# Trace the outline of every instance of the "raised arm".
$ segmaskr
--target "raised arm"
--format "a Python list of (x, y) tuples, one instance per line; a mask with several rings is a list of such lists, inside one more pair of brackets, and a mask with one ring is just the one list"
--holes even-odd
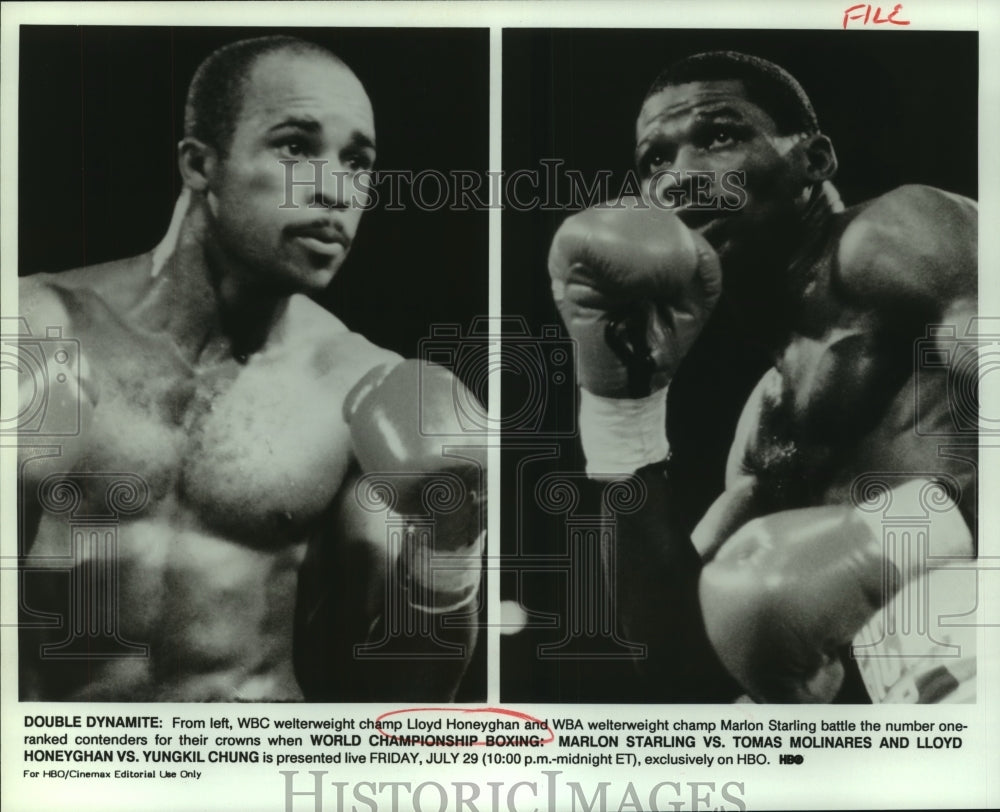
[[(340, 566), (358, 573), (370, 573), (370, 578), (345, 579), (344, 591), (326, 598), (330, 605), (302, 607), (299, 626), (320, 623), (319, 637), (338, 655), (321, 675), (300, 665), (299, 672), (307, 698), (365, 701), (441, 701), (453, 698), (470, 660), (476, 640), (485, 510), (485, 447), (481, 434), (462, 431), (456, 412), (456, 396), (468, 396), (457, 379), (441, 367), (410, 360), (393, 368), (377, 367), (357, 385), (344, 406), (359, 467), (341, 490), (332, 515)], [(302, 578), (316, 580), (330, 549), (316, 546), (302, 570)]]
[[(700, 601), (709, 638), (727, 666), (754, 697), (774, 701), (827, 701), (835, 695), (843, 677), (841, 650), (901, 588), (926, 574), (927, 541), (933, 556), (972, 555), (976, 495), (975, 426), (960, 425), (960, 409), (976, 414), (977, 340), (973, 330), (976, 307), (976, 208), (973, 202), (929, 187), (903, 187), (865, 206), (846, 227), (836, 257), (836, 290), (851, 307), (871, 313), (900, 349), (882, 353), (881, 361), (902, 383), (875, 428), (857, 440), (856, 461), (846, 474), (885, 474), (886, 500), (898, 516), (928, 516), (926, 536), (889, 527), (892, 544), (885, 543), (882, 511), (844, 491), (830, 500), (842, 503), (764, 514), (753, 498), (753, 480), (736, 465), (755, 434), (738, 431), (726, 489), (696, 533), (709, 557), (700, 582)], [(752, 396), (740, 428), (757, 424)], [(767, 375), (755, 394), (762, 403), (769, 397)], [(950, 446), (947, 455), (939, 452), (943, 438)], [(971, 393), (970, 402), (955, 402)]]
[(837, 272), (845, 296), (860, 306), (894, 316), (895, 327), (914, 340), (913, 370), (918, 379), (918, 416), (924, 423), (916, 427), (923, 436), (965, 434), (967, 439), (975, 436), (975, 426), (956, 425), (953, 419), (955, 405), (975, 415), (979, 409), (975, 399), (979, 369), (977, 324), (978, 302), (978, 206), (973, 200), (928, 186), (910, 185), (899, 188), (873, 201), (851, 222), (844, 233), (837, 256)]
[(692, 533), (692, 540), (703, 560), (710, 560), (725, 540), (745, 523), (763, 512), (758, 488), (759, 484), (755, 473), (746, 467), (747, 453), (755, 437), (765, 399), (772, 397), (780, 385), (780, 377), (773, 367), (763, 376), (749, 396), (739, 419), (727, 460), (724, 492), (713, 502)]
[(578, 352), (580, 395), (580, 428), (589, 476), (599, 483), (635, 475), (647, 496), (639, 509), (614, 516), (613, 545), (604, 551), (608, 570), (614, 573), (619, 615), (629, 641), (645, 645), (647, 655), (636, 664), (664, 697), (676, 701), (721, 701), (740, 693), (715, 656), (701, 622), (696, 589), (702, 562), (681, 522), (666, 470), (668, 453), (665, 416), (667, 387), (683, 357), (697, 337), (718, 296), (721, 283), (718, 260), (710, 246), (667, 211), (629, 200), (579, 213), (567, 219), (555, 237), (548, 261), (554, 297)]

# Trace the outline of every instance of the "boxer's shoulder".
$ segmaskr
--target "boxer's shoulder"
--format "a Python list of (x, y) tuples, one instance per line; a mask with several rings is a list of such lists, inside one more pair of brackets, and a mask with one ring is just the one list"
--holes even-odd
[(72, 322), (70, 315), (70, 308), (57, 283), (55, 274), (37, 274), (19, 279), (19, 314), (33, 334), (44, 334), (46, 329), (52, 327), (68, 327)]
[(399, 355), (377, 345), (362, 335), (349, 329), (340, 319), (306, 296), (297, 294), (289, 300), (287, 319), (289, 326), (286, 339), (295, 351), (305, 353), (312, 372), (319, 379), (328, 378), (347, 381), (351, 385), (371, 369), (382, 364), (397, 364), (401, 359)]
[(95, 310), (108, 310), (120, 312), (138, 293), (149, 274), (138, 273), (141, 268), (148, 271), (151, 255), (145, 254), (134, 257), (55, 273), (39, 273), (19, 279), (19, 303), (21, 315), (34, 327), (35, 323), (48, 326), (56, 325), (67, 326), (79, 321), (86, 321), (89, 314)]
[(919, 304), (935, 300), (946, 300), (976, 290), (977, 204), (970, 199), (929, 186), (907, 184), (844, 213), (849, 220), (840, 237), (836, 250), (836, 265), (838, 277), (848, 293), (869, 301)]

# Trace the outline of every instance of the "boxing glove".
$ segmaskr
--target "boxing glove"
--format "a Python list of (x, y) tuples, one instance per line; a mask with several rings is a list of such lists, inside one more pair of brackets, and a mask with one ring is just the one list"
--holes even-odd
[(643, 203), (640, 198), (624, 198), (618, 202), (584, 210), (566, 219), (553, 239), (548, 262), (554, 299), (570, 336), (577, 342), (579, 385), (595, 395), (616, 398), (641, 398), (665, 387), (702, 328), (722, 289), (718, 257), (702, 236), (688, 229), (673, 213)]
[(399, 557), (411, 604), (433, 612), (451, 611), (472, 601), (478, 588), (481, 562), (482, 506), (485, 502), (485, 434), (463, 426), (459, 418), (460, 403), (473, 397), (456, 377), (442, 367), (410, 359), (390, 368), (385, 364), (370, 371), (350, 392), (344, 403), (344, 418), (349, 427), (355, 456), (365, 474), (384, 474), (392, 494), (391, 509), (412, 520)]
[(754, 519), (735, 532), (703, 570), (699, 581), (699, 596), (707, 635), (722, 662), (755, 700), (780, 702), (831, 701), (839, 689), (845, 674), (838, 650), (849, 642), (879, 608), (899, 590), (902, 578), (899, 569), (884, 556), (882, 540), (871, 523), (852, 506), (836, 505), (786, 511)]

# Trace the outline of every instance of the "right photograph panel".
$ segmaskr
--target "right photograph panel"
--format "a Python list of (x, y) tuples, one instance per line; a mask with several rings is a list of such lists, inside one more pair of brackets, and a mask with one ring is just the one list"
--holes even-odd
[(503, 37), (503, 134), (502, 307), (504, 315), (501, 692), (504, 702), (760, 703), (976, 702), (976, 578), (979, 412), (979, 348), (986, 338), (977, 314), (978, 33), (900, 31), (506, 30)]

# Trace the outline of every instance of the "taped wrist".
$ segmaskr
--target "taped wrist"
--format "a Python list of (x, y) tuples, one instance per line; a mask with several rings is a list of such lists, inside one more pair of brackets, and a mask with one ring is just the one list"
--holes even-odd
[(666, 435), (666, 411), (667, 387), (645, 397), (637, 398), (612, 398), (599, 396), (581, 387), (579, 426), (582, 445), (586, 460), (586, 473), (592, 478), (607, 478), (632, 474), (647, 465), (662, 462), (669, 457), (669, 445)]
[(467, 608), (477, 600), (481, 571), (481, 562), (485, 532), (480, 533), (471, 543), (453, 550), (434, 549), (433, 531), (430, 527), (409, 525), (400, 556), (400, 571), (402, 584), (408, 604), (419, 611), (434, 614), (442, 614)]

